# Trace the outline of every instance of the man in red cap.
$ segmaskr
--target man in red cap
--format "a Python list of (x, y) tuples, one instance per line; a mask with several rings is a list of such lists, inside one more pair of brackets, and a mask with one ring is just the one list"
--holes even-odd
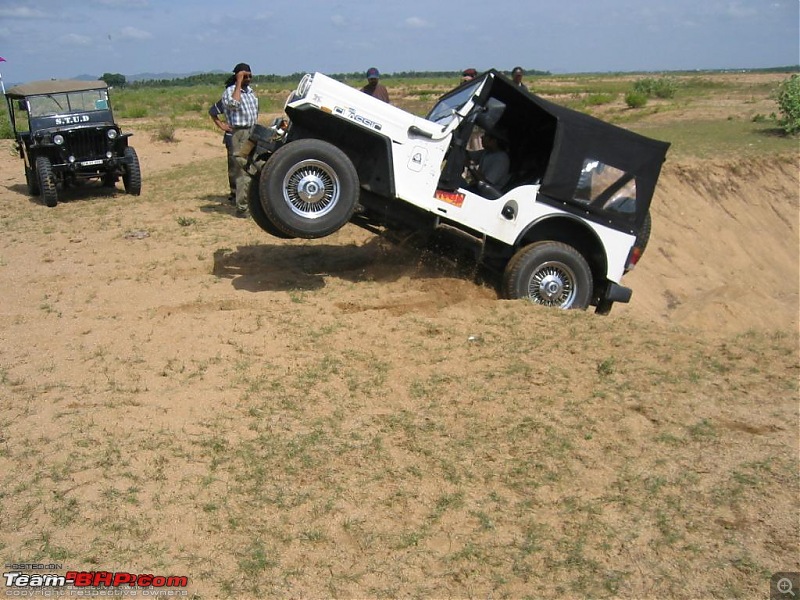
[(387, 87), (379, 83), (380, 74), (377, 68), (372, 67), (367, 70), (366, 76), (368, 83), (360, 90), (363, 92), (387, 103), (390, 103)]
[(477, 75), (476, 69), (472, 68), (466, 68), (462, 73), (462, 83), (468, 82), (473, 80)]

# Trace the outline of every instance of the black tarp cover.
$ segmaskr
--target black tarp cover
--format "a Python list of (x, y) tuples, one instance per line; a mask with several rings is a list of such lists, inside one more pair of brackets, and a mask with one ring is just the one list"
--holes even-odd
[[(541, 194), (567, 203), (572, 202), (585, 160), (595, 159), (636, 176), (637, 213), (634, 219), (638, 224), (643, 220), (651, 201), (669, 143), (649, 138), (583, 113), (556, 104), (516, 87), (510, 79), (493, 69), (484, 75), (494, 78), (489, 95), (501, 99), (516, 108), (508, 112), (519, 112), (519, 107), (525, 102), (529, 103), (532, 121), (549, 121), (547, 129), (555, 129), (547, 166), (540, 189)], [(614, 219), (626, 218), (615, 214)], [(514, 130), (512, 121), (509, 125)]]

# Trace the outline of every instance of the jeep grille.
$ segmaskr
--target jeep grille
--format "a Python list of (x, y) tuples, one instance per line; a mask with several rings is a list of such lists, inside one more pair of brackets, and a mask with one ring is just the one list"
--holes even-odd
[(93, 157), (101, 157), (105, 155), (107, 138), (104, 134), (103, 130), (91, 129), (83, 129), (64, 132), (65, 142), (65, 146), (70, 154), (79, 159)]

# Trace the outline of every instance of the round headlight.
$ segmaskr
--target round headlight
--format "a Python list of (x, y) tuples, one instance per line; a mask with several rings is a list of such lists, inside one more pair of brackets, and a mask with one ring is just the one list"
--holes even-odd
[(112, 140), (117, 138), (118, 134), (117, 130), (113, 129), (109, 129), (108, 131), (107, 129), (107, 137)]
[(53, 143), (57, 145), (63, 145), (64, 141), (64, 137), (60, 134), (57, 134), (53, 136)]

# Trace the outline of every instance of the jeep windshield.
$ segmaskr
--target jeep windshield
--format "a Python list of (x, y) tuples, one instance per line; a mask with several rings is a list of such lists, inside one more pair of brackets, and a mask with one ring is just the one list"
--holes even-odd
[(108, 102), (107, 91), (102, 89), (66, 93), (50, 94), (39, 96), (32, 96), (27, 99), (30, 118), (36, 118), (76, 112), (88, 112), (108, 109)]
[(457, 88), (455, 91), (444, 97), (433, 107), (426, 118), (429, 121), (446, 126), (451, 122), (455, 115), (473, 96), (477, 94), (480, 87), (484, 82), (484, 79), (479, 79), (464, 87)]

